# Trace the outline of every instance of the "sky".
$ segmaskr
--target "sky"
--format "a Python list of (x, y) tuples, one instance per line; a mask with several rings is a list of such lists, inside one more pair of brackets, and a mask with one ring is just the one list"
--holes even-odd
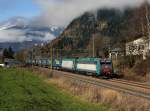
[[(67, 27), (67, 25), (76, 18), (80, 16), (86, 12), (91, 12), (95, 15), (98, 9), (107, 8), (115, 8), (119, 9), (123, 11), (125, 8), (130, 7), (136, 7), (140, 6), (143, 2), (147, 1), (150, 2), (150, 0), (0, 0), (0, 22), (5, 21), (10, 18), (18, 16), (24, 17), (29, 19), (29, 23), (31, 26), (44, 27), (54, 26), (63, 27)], [(28, 38), (24, 36), (24, 32), (20, 30), (0, 30), (0, 42), (2, 41), (6, 42), (11, 40), (12, 41), (24, 41)], [(50, 39), (54, 37), (49, 37), (49, 36), (45, 38)]]
[[(94, 12), (98, 9), (103, 8), (117, 8), (121, 10), (124, 10), (124, 8), (129, 7), (136, 7), (142, 4), (145, 0), (36, 0), (40, 7), (42, 12), (40, 16), (36, 18), (35, 24), (40, 26), (49, 24), (61, 26), (67, 26), (72, 20), (88, 11), (90, 11)], [(150, 1), (150, 0), (148, 0), (146, 1)]]
[[(69, 24), (73, 19), (81, 15), (85, 12), (91, 10), (95, 10), (99, 8), (108, 7), (118, 8), (122, 9), (127, 6), (131, 6), (131, 7), (140, 5), (143, 1), (147, 1), (145, 0), (0, 0), (0, 22), (8, 19), (14, 16), (22, 16), (28, 18), (32, 18), (31, 25), (33, 22), (33, 24), (41, 26), (42, 25), (54, 25), (65, 26)], [(149, 1), (150, 1), (150, 0), (146, 0)]]
[(22, 16), (27, 18), (31, 18), (40, 14), (40, 9), (38, 4), (33, 0), (0, 0), (0, 22), (3, 21), (4, 21), (12, 17), (17, 16)]

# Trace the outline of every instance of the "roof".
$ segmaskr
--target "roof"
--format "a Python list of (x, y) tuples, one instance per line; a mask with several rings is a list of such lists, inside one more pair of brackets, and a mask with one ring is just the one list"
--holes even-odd
[(144, 35), (143, 37), (136, 39), (132, 41), (125, 43), (128, 44), (132, 44), (130, 43), (137, 44), (141, 44), (146, 42), (144, 41), (149, 41), (149, 39), (146, 39)]
[(115, 48), (109, 51), (113, 52), (122, 52), (122, 49), (120, 48)]

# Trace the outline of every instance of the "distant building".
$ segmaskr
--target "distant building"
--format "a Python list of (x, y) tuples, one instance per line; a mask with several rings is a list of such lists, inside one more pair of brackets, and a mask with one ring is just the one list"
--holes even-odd
[(142, 55), (144, 60), (145, 58), (146, 60), (146, 56), (148, 56), (150, 51), (150, 40), (149, 39), (145, 37), (142, 37), (140, 38), (130, 42), (126, 43), (126, 53), (127, 57), (129, 55), (134, 55), (134, 56), (138, 55)]
[(124, 56), (124, 51), (120, 48), (115, 48), (109, 51), (109, 57), (113, 59), (113, 60), (117, 60), (119, 57)]
[(11, 59), (5, 58), (4, 61), (5, 66), (8, 67), (15, 67), (21, 65), (21, 62), (14, 59)]

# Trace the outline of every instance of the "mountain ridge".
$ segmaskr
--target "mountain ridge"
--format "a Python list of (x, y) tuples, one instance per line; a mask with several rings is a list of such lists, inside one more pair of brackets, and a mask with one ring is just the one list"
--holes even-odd
[[(33, 25), (28, 23), (30, 23), (28, 19), (21, 17), (14, 17), (12, 18), (11, 18), (6, 21), (0, 23), (0, 46), (1, 48), (5, 48), (10, 47), (6, 45), (8, 45), (12, 46), (15, 51), (19, 51), (19, 50), (31, 47), (35, 44), (47, 43), (51, 41), (53, 39), (57, 37), (61, 34), (64, 29), (61, 27), (54, 26), (44, 27), (39, 27), (31, 26)], [(27, 44), (31, 44), (26, 46), (27, 42), (30, 42)], [(21, 45), (17, 45), (17, 43), (19, 44)], [(22, 48), (18, 48), (18, 46), (20, 47)], [(4, 37), (5, 35), (5, 39)]]
[[(90, 12), (87, 12), (81, 16), (73, 20), (70, 24), (59, 37), (52, 41), (50, 45), (52, 44), (54, 48), (62, 49), (67, 50), (73, 50), (77, 49), (88, 50), (94, 50), (92, 49), (93, 43), (93, 36), (95, 40), (95, 50), (98, 50), (98, 52), (103, 51), (104, 48), (114, 48), (119, 47), (123, 49), (125, 48), (125, 43), (143, 36), (147, 35), (147, 29), (146, 24), (147, 21), (145, 16), (146, 14), (146, 6), (150, 11), (150, 8), (149, 4), (145, 3), (140, 6), (141, 7), (131, 8), (127, 8), (123, 11), (118, 10), (113, 8), (111, 9), (106, 8), (97, 10), (96, 19), (94, 14)], [(150, 12), (149, 10), (148, 13), (150, 16)]]

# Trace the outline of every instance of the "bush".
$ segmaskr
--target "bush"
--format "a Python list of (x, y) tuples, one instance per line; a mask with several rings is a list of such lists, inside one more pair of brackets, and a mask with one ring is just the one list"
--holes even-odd
[(145, 60), (142, 60), (136, 63), (133, 69), (135, 72), (136, 73), (139, 75), (140, 75), (144, 76), (150, 72), (150, 57)]
[(128, 68), (132, 68), (135, 64), (136, 60), (135, 56), (125, 56), (119, 59), (121, 60), (118, 60), (118, 67), (122, 69), (126, 68), (124, 67)]

